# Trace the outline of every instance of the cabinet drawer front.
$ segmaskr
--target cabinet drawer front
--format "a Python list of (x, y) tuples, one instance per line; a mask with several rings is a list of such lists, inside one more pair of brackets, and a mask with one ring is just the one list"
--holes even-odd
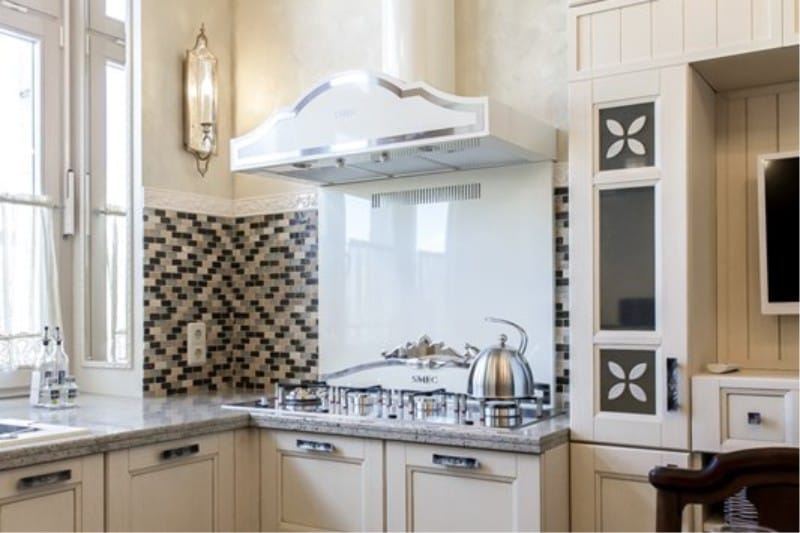
[(748, 392), (734, 390), (723, 390), (724, 403), (726, 410), (725, 425), (728, 431), (723, 434), (723, 441), (730, 439), (779, 443), (786, 442), (787, 391), (778, 391)]
[(129, 450), (129, 469), (133, 471), (151, 467), (169, 462), (178, 461), (214, 455), (219, 452), (219, 435), (206, 435), (194, 438), (171, 441), (136, 448)]
[(0, 473), (0, 499), (8, 498), (13, 496), (41, 491), (51, 490), (59, 486), (80, 484), (83, 480), (82, 463), (80, 459), (74, 459), (31, 466), (12, 470)]
[(512, 478), (517, 476), (517, 461), (514, 454), (484, 450), (458, 448), (454, 447), (419, 445), (406, 445), (406, 460), (408, 465), (458, 472), (507, 477)]
[(275, 432), (273, 436), (277, 449), (289, 452), (305, 453), (342, 458), (364, 459), (365, 455), (364, 440), (355, 438), (324, 434), (291, 432)]

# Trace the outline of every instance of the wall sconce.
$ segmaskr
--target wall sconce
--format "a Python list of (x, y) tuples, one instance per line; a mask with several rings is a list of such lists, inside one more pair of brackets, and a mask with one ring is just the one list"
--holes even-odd
[(217, 78), (217, 58), (208, 50), (204, 26), (202, 24), (193, 49), (187, 50), (184, 65), (184, 82), (185, 86), (184, 103), (184, 148), (194, 156), (197, 169), (201, 176), (205, 176), (208, 169), (210, 158), (217, 153), (217, 101), (218, 97)]

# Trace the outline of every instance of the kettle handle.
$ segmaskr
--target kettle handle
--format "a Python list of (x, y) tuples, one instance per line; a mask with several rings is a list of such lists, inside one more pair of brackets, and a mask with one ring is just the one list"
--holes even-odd
[(485, 321), (489, 322), (505, 324), (510, 326), (514, 328), (519, 332), (521, 339), (518, 351), (520, 355), (524, 355), (528, 344), (528, 336), (526, 332), (522, 327), (515, 323), (504, 319), (492, 317), (486, 317)]

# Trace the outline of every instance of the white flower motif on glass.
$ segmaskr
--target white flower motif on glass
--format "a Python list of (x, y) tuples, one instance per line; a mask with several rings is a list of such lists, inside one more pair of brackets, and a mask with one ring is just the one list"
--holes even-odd
[(643, 115), (633, 119), (626, 132), (621, 123), (613, 119), (607, 119), (605, 123), (606, 127), (610, 133), (619, 139), (612, 143), (605, 154), (606, 159), (611, 159), (620, 154), (627, 143), (628, 148), (636, 155), (643, 156), (646, 154), (646, 149), (643, 143), (632, 137), (642, 131), (647, 121), (647, 117)]
[(634, 399), (643, 403), (647, 403), (647, 395), (643, 388), (634, 382), (642, 377), (645, 373), (647, 369), (647, 363), (642, 363), (635, 365), (627, 376), (621, 366), (613, 361), (608, 361), (608, 368), (612, 375), (621, 381), (609, 388), (608, 395), (608, 400), (614, 400), (620, 397), (624, 392), (627, 387)]

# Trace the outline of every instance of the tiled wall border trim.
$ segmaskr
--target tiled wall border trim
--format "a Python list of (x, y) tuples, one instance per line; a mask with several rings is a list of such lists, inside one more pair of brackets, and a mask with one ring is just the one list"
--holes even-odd
[(144, 187), (144, 206), (148, 208), (170, 210), (223, 217), (244, 217), (312, 209), (317, 209), (317, 194), (315, 188), (309, 188), (294, 192), (239, 199), (229, 199), (199, 194), (149, 187)]

